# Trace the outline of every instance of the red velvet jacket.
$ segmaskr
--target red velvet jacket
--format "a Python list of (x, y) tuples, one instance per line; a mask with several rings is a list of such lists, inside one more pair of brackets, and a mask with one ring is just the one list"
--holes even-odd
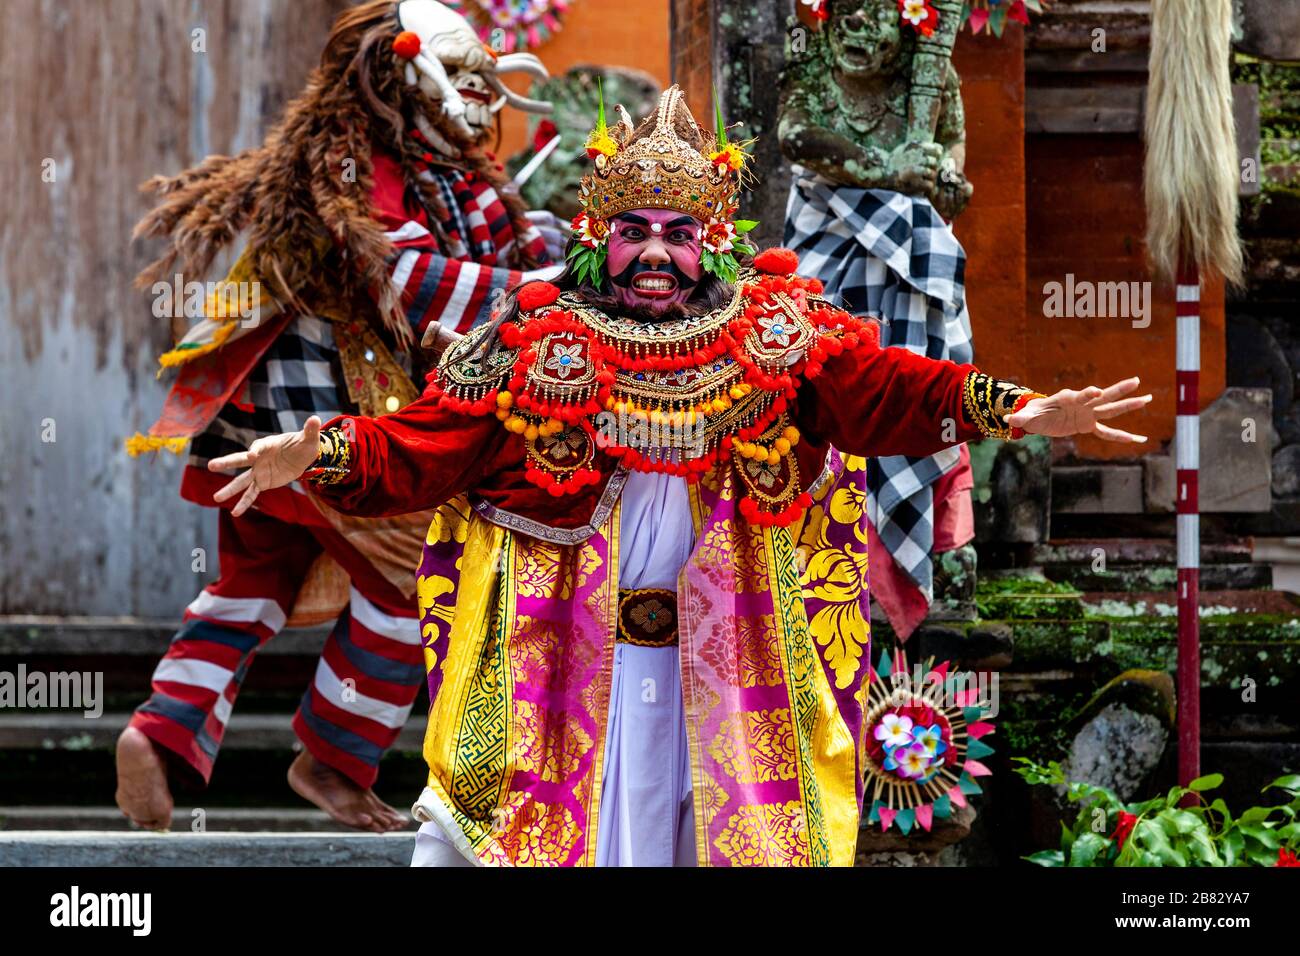
[[(463, 492), (469, 492), (475, 508), (492, 520), (559, 543), (577, 543), (595, 531), (615, 502), (624, 482), (617, 461), (599, 452), (595, 461), (603, 479), (558, 499), (524, 479), (524, 440), (505, 430), (496, 416), (463, 414), (440, 404), (430, 388), (422, 398), (395, 413), (378, 418), (356, 418), (350, 472), (341, 482), (316, 487), (316, 494), (339, 511), (357, 516), (388, 516), (435, 507)], [(868, 343), (826, 359), (821, 374), (801, 384), (793, 404), (793, 418), (804, 438), (795, 449), (804, 491), (821, 474), (829, 446), (858, 456), (928, 456), (952, 444), (983, 437), (963, 411), (963, 383), (976, 367), (925, 358), (905, 350)]]

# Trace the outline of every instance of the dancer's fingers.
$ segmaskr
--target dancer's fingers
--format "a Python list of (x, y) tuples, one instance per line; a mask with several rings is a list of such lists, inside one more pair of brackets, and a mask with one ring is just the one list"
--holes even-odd
[(1095, 434), (1104, 439), (1110, 441), (1124, 443), (1144, 443), (1148, 440), (1146, 436), (1138, 435), (1114, 428), (1098, 423), (1095, 427)]
[(232, 511), (233, 517), (239, 517), (247, 511), (258, 497), (259, 491), (255, 483), (251, 483)]
[(256, 459), (256, 452), (251, 448), (247, 451), (235, 453), (210, 460), (207, 467), (211, 471), (228, 471), (251, 466)]
[(248, 488), (253, 478), (253, 473), (251, 469), (243, 472), (212, 495), (215, 502), (222, 503), (228, 500)]
[(1153, 395), (1148, 395), (1120, 400), (1105, 404), (1093, 406), (1092, 410), (1094, 415), (1097, 419), (1108, 419), (1124, 413), (1141, 409), (1152, 401)]
[(305, 423), (303, 429), (303, 436), (305, 441), (314, 447), (318, 442), (322, 426), (322, 421), (318, 416), (312, 415)]
[(1102, 390), (1099, 399), (1091, 404), (1100, 404), (1109, 403), (1128, 395), (1140, 386), (1141, 382), (1139, 377), (1135, 376), (1116, 383)]

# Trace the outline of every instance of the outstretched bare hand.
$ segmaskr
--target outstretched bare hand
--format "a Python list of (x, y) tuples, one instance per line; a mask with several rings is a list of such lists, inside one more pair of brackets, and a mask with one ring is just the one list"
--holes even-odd
[(240, 516), (250, 508), (261, 492), (288, 485), (301, 476), (319, 456), (319, 438), (322, 424), (319, 417), (311, 416), (300, 431), (257, 439), (246, 452), (236, 453), (211, 460), (208, 465), (209, 471), (226, 472), (243, 467), (248, 468), (215, 493), (213, 497), (217, 503), (225, 502), (242, 492), (242, 496), (231, 511), (234, 516)]
[(1152, 395), (1124, 398), (1140, 386), (1140, 378), (1132, 377), (1104, 389), (1094, 386), (1078, 391), (1066, 389), (1047, 397), (1031, 400), (1019, 411), (1008, 417), (1007, 422), (1011, 427), (1023, 429), (1026, 433), (1060, 437), (1090, 434), (1109, 441), (1129, 443), (1142, 443), (1148, 441), (1146, 437), (1107, 426), (1101, 422), (1141, 408), (1152, 400)]

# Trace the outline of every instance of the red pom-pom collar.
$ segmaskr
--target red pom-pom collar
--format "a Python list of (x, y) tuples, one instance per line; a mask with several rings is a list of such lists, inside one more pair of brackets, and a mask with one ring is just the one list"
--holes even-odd
[(517, 296), (517, 302), (522, 311), (531, 311), (554, 303), (558, 298), (560, 291), (555, 285), (542, 281), (533, 281), (521, 287)]
[(798, 266), (798, 259), (796, 253), (786, 248), (777, 247), (764, 250), (754, 257), (753, 262), (755, 269), (765, 273), (781, 275), (788, 275), (795, 272)]

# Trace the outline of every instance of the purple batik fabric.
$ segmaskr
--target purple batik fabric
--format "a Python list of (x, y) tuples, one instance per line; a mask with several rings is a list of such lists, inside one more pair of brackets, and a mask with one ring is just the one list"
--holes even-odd
[(445, 522), (432, 525), (418, 576), (432, 707), (424, 749), (431, 776), (422, 802), (458, 848), (486, 863), (525, 865), (584, 865), (592, 863), (613, 656), (616, 551), (615, 512), (602, 528), (581, 544), (564, 547), (490, 524), (462, 503)]
[[(861, 805), (861, 693), (868, 670), (864, 468), (833, 454), (807, 515), (794, 527), (760, 528), (738, 515), (734, 471), (721, 468), (690, 491), (697, 540), (679, 580), (680, 668), (694, 807), (695, 849), (700, 865), (818, 865), (851, 863)], [(420, 573), (421, 608), (433, 705), (425, 749), (431, 780), (422, 801), (461, 851), (489, 864), (592, 865), (595, 855), (613, 662), (619, 541), (617, 511), (587, 542), (563, 547), (493, 526), (465, 507), (455, 520), (432, 525)]]
[[(683, 688), (692, 753), (700, 860), (711, 865), (819, 865), (851, 862), (862, 793), (859, 766), (862, 686), (868, 665), (866, 566), (854, 558), (859, 540), (865, 556), (864, 467), (845, 468), (842, 458), (833, 453), (816, 490), (815, 503), (798, 527), (762, 529), (738, 517), (731, 475), (698, 486), (703, 520), (698, 545), (688, 564), (681, 594)], [(851, 627), (847, 634), (836, 633), (838, 623)]]

